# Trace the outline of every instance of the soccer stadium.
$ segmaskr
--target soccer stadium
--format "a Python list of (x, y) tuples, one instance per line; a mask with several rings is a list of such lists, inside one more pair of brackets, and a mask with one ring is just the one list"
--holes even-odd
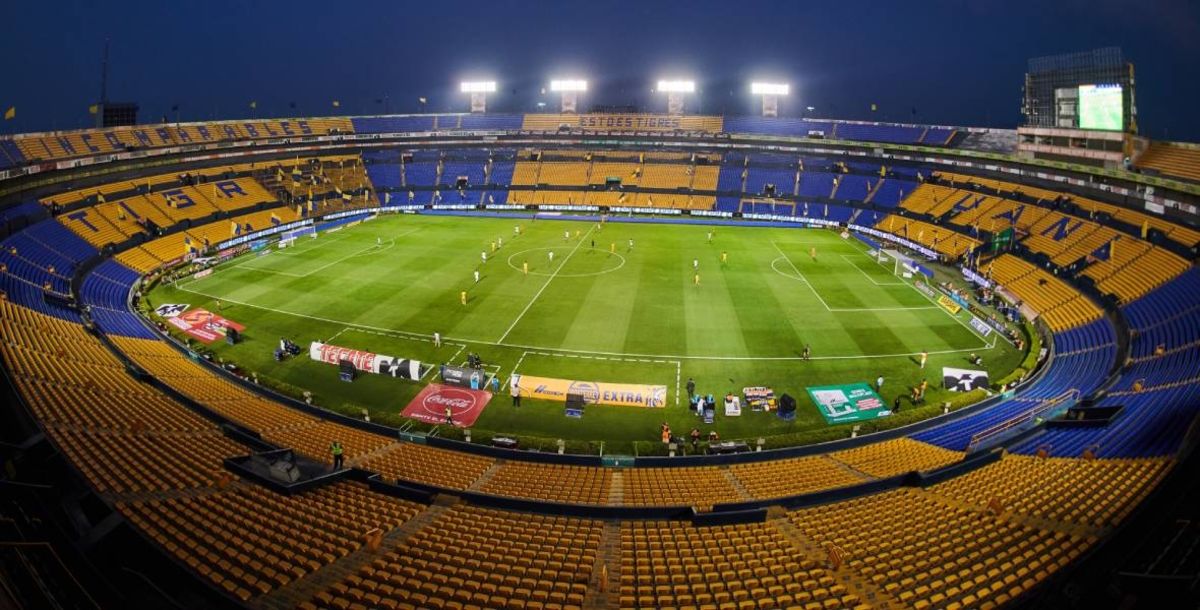
[[(189, 118), (176, 102), (160, 118), (108, 97), (109, 49), (105, 41), (101, 97), (87, 104), (86, 124), (36, 123), (0, 90), (0, 318), (5, 396), (0, 507), (0, 606), (16, 608), (128, 608), (613, 610), (1195, 608), (1200, 602), (1196, 418), (1200, 396), (1200, 145), (1141, 129), (1148, 114), (1169, 125), (1175, 116), (1137, 105), (1135, 68), (1161, 60), (1087, 40), (1096, 50), (1019, 54), (1021, 119), (988, 123), (881, 110), (867, 92), (854, 92), (856, 109), (814, 109), (802, 85), (777, 77), (734, 84), (740, 105), (725, 105), (703, 69), (639, 74), (635, 92), (579, 72), (473, 75), (421, 94), (396, 84), (412, 105), (342, 96), (307, 110), (223, 86), (224, 110)], [(339, 77), (304, 74), (308, 89)]]

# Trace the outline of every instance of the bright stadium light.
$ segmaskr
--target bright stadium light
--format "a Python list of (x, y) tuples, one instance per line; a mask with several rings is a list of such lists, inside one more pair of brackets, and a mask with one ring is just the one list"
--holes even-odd
[(496, 92), (497, 86), (495, 81), (462, 81), (460, 84), (460, 91), (464, 93), (469, 93), (471, 101), (470, 111), (473, 113), (482, 113), (486, 112), (486, 94)]
[(695, 82), (691, 80), (659, 80), (657, 84), (657, 91), (669, 93), (695, 93)]
[(588, 89), (588, 81), (580, 79), (557, 79), (551, 80), (550, 87), (550, 91), (561, 92), (586, 92)]
[(560, 94), (561, 101), (560, 112), (565, 113), (577, 113), (578, 96), (582, 93), (586, 92), (588, 88), (588, 82), (583, 79), (574, 78), (572, 79), (555, 79), (550, 81), (550, 90)]
[(460, 91), (464, 93), (488, 93), (495, 92), (497, 86), (495, 81), (464, 81), (460, 83)]
[(752, 94), (762, 96), (762, 115), (765, 117), (774, 117), (778, 116), (779, 97), (790, 95), (790, 85), (786, 83), (752, 82), (751, 87)]
[(790, 94), (790, 85), (785, 83), (752, 82), (751, 87), (752, 94), (759, 95), (768, 95), (785, 96)]

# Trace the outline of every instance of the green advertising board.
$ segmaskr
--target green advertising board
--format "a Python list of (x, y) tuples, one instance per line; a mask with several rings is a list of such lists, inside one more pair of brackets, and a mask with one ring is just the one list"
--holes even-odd
[(810, 387), (806, 389), (811, 399), (828, 424), (837, 424), (867, 420), (890, 415), (890, 411), (881, 397), (873, 390), (869, 384), (860, 382), (851, 384)]

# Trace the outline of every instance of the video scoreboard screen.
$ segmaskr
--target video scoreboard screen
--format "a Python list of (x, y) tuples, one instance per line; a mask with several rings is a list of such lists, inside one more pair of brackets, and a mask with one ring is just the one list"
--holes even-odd
[(1083, 85), (1078, 87), (1078, 126), (1082, 129), (1111, 130), (1118, 131), (1123, 129), (1124, 123), (1122, 86), (1115, 85)]

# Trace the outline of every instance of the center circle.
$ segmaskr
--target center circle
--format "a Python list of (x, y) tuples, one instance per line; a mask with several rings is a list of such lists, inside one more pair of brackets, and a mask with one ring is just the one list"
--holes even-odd
[[(596, 276), (617, 271), (625, 265), (626, 260), (624, 256), (618, 253), (596, 250), (608, 256), (620, 259), (619, 264), (614, 267), (598, 271), (582, 273), (557, 273), (553, 270), (548, 271), (530, 270), (529, 275), (548, 276), (552, 276), (568, 278), (573, 277), (585, 277)], [(561, 248), (558, 249), (550, 247), (541, 247), (522, 250), (514, 253), (507, 258), (507, 264), (516, 271), (521, 272), (522, 268), (513, 260), (522, 255), (531, 252), (544, 252), (551, 251), (562, 252)], [(564, 263), (558, 263), (559, 268)], [(569, 249), (568, 254), (563, 256), (569, 256)]]

